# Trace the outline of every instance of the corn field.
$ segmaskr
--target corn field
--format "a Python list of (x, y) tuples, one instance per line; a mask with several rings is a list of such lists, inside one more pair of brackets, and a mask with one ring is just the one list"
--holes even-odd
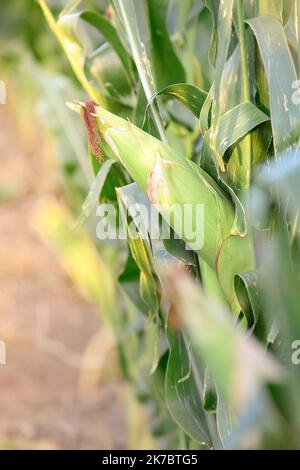
[[(300, 233), (299, 228), (300, 170), (300, 0), (89, 0), (76, 1), (28, 0), (19, 11), (20, 19), (31, 8), (40, 20), (27, 26), (27, 36), (19, 38), (29, 59), (22, 65), (25, 77), (43, 102), (40, 115), (56, 143), (64, 202), (44, 201), (39, 207), (35, 222), (39, 230), (51, 243), (65, 269), (76, 286), (96, 307), (104, 324), (113, 331), (121, 372), (133, 395), (146, 412), (148, 430), (156, 448), (192, 450), (300, 449), (300, 410), (298, 400), (300, 385)], [(51, 47), (45, 57), (41, 51), (44, 36), (51, 33)], [(6, 64), (18, 53), (7, 51)]]

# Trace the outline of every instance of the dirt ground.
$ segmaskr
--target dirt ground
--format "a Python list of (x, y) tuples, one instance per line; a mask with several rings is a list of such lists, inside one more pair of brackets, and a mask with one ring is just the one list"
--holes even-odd
[[(97, 359), (88, 357), (106, 336), (101, 327), (97, 314), (76, 291), (62, 270), (56, 257), (32, 227), (31, 214), (40, 198), (56, 192), (56, 177), (47, 154), (38, 142), (39, 135), (30, 143), (22, 141), (8, 105), (0, 106), (0, 331), (0, 339), (6, 343), (6, 365), (0, 365), (0, 449), (120, 449), (126, 447), (126, 427), (123, 415), (125, 392), (114, 361), (111, 365), (107, 356), (108, 366), (113, 372), (102, 374), (102, 379), (98, 381)], [(88, 365), (92, 370), (85, 370), (83, 363)]]

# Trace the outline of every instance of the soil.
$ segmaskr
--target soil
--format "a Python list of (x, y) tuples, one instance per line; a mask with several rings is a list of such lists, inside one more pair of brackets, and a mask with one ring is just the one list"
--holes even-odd
[[(0, 449), (121, 449), (126, 447), (126, 430), (124, 414), (125, 387), (120, 377), (114, 356), (111, 352), (108, 332), (102, 330), (97, 312), (79, 295), (62, 269), (56, 256), (32, 226), (32, 215), (37, 203), (46, 196), (57, 194), (57, 173), (49, 151), (40, 141), (39, 130), (29, 114), (28, 119), (36, 133), (33, 137), (21, 133), (7, 104), (0, 108), (0, 338), (6, 344), (6, 365), (0, 365)], [(96, 354), (106, 354), (104, 371)], [(103, 348), (103, 338), (106, 338), (107, 347)]]

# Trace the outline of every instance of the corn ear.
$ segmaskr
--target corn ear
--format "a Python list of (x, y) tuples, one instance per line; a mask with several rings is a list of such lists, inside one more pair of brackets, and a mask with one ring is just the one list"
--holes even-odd
[[(101, 136), (100, 140), (104, 152), (113, 153), (114, 157), (125, 167), (133, 179), (148, 196), (152, 203), (157, 204), (162, 215), (188, 245), (192, 241), (185, 236), (183, 227), (189, 227), (189, 231), (196, 233), (197, 228), (197, 206), (202, 205), (204, 210), (203, 245), (194, 249), (198, 255), (212, 268), (217, 272), (222, 287), (229, 302), (238, 312), (239, 308), (234, 291), (234, 277), (237, 273), (247, 271), (253, 268), (253, 258), (251, 254), (251, 245), (247, 239), (239, 237), (234, 231), (235, 211), (232, 203), (223, 192), (212, 178), (202, 169), (164, 143), (134, 126), (129, 122), (108, 112), (100, 107), (95, 107), (95, 114)], [(188, 205), (190, 209), (186, 215), (184, 208)]]

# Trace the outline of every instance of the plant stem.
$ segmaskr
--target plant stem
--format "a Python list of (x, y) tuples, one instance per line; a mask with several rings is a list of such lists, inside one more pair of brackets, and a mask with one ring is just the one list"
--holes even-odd
[[(121, 15), (128, 38), (134, 61), (136, 65), (141, 82), (148, 102), (152, 113), (153, 118), (162, 141), (166, 143), (167, 141), (163, 124), (155, 103), (153, 100), (153, 96), (155, 95), (155, 91), (152, 87), (144, 65), (143, 52), (141, 48), (141, 43), (135, 11), (131, 3), (127, 4), (128, 8), (123, 4), (126, 2), (117, 0), (118, 9)], [(134, 22), (135, 30), (133, 32), (132, 24)], [(130, 19), (128, 14), (130, 10)]]
[(237, 6), (238, 16), (238, 27), (239, 39), (241, 54), (242, 78), (243, 96), (244, 102), (250, 101), (250, 96), (249, 73), (248, 60), (247, 53), (246, 38), (245, 31), (244, 4), (244, 0), (238, 0)]
[[(244, 102), (251, 102), (249, 74), (248, 58), (245, 29), (244, 6), (244, 0), (237, 0), (238, 26), (238, 33), (240, 46), (241, 56), (242, 78), (242, 94)], [(247, 190), (250, 185), (251, 172), (252, 156), (252, 141), (251, 134), (248, 134), (244, 139), (242, 143), (242, 150), (243, 156), (240, 175), (240, 185), (242, 190)]]

